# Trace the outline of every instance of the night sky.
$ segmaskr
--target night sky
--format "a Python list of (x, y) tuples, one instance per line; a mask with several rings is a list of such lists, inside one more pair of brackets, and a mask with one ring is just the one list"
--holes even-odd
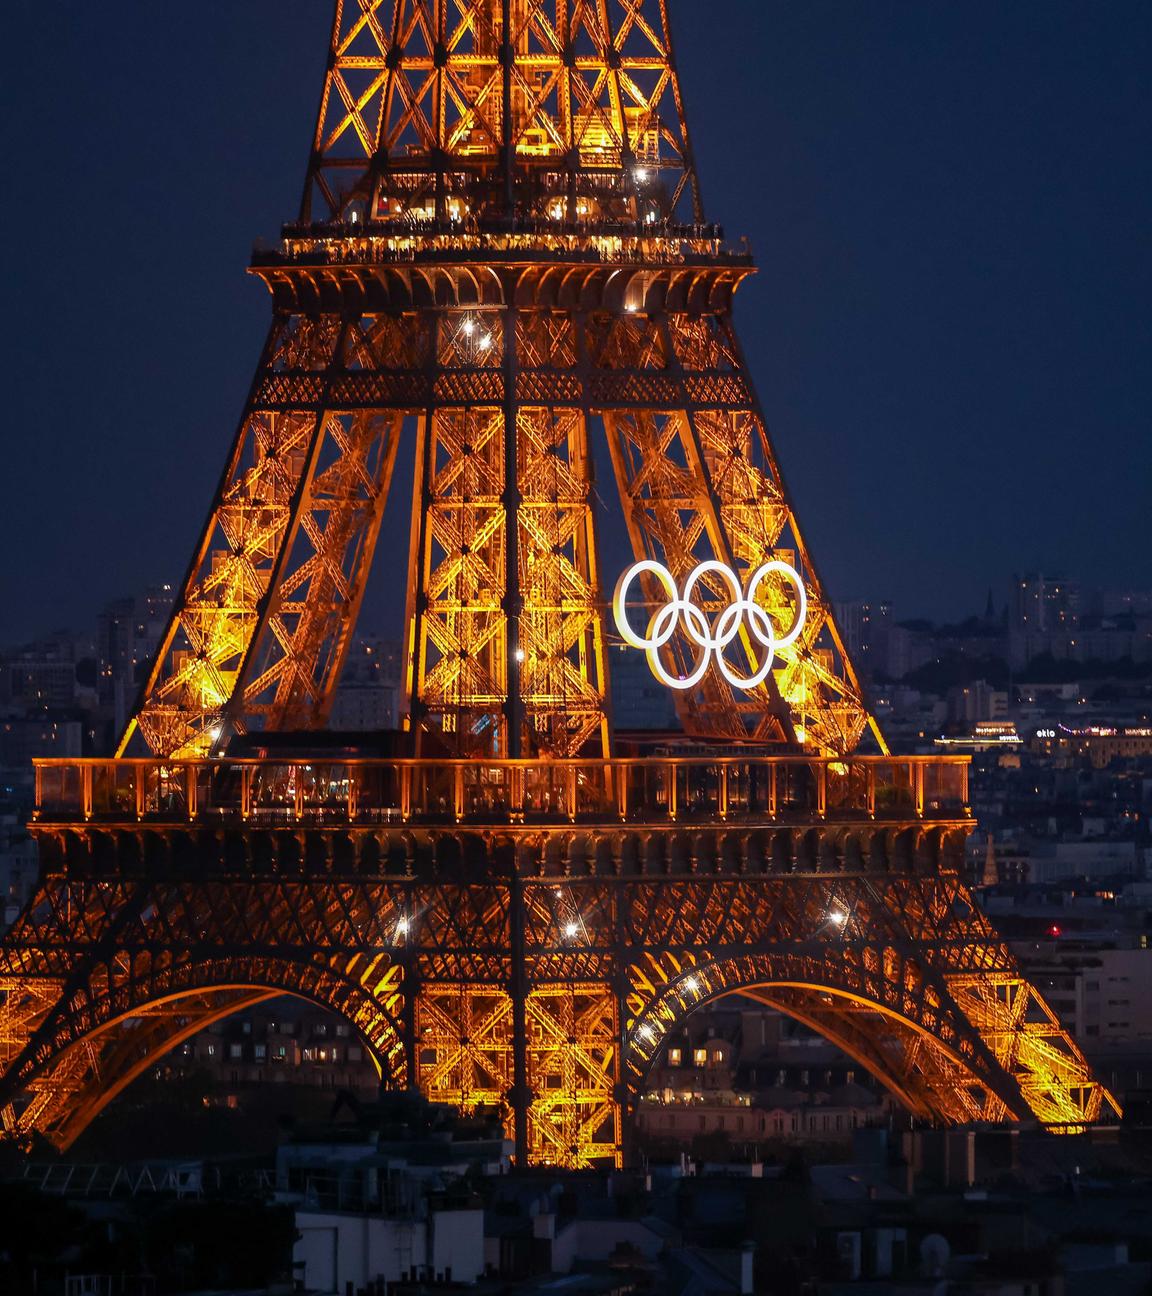
[[(1044, 566), (1101, 586), (1152, 585), (1148, 529), (1152, 482), (1152, 253), (1148, 237), (1152, 186), (1152, 4), (1133, 0), (671, 0), (681, 73), (709, 218), (751, 239), (761, 271), (737, 296), (737, 321), (804, 530), (833, 598), (892, 597), (898, 615), (958, 616), (982, 607), (989, 585), (1003, 601), (1012, 571)], [(191, 6), (144, 0), (50, 6), (17, 0), (3, 18), (5, 411), (0, 526), (0, 644), (58, 626), (86, 627), (107, 599), (182, 576), (229, 445), (269, 318), (266, 291), (244, 272), (254, 236), (272, 237), (297, 208), (326, 54), (329, 0), (259, 0)], [(364, 628), (399, 631), (392, 595), (406, 542), (404, 510), (389, 510)]]

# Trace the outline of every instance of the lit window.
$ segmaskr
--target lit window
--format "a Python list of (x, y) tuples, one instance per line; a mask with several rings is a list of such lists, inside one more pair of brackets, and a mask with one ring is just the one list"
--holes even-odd
[(695, 1065), (702, 1066), (706, 1064), (707, 1060), (707, 1048), (696, 1048), (693, 1053), (693, 1060)]
[(682, 1059), (682, 1051), (678, 1048), (671, 1048), (668, 1053), (668, 1064), (671, 1066), (677, 1066), (681, 1065)]
[(719, 1049), (714, 1049), (712, 1053), (712, 1060), (713, 1064), (721, 1064), (724, 1060), (723, 1050)]

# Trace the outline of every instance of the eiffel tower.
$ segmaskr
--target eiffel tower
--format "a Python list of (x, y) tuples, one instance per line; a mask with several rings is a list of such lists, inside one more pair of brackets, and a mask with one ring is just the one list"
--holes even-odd
[[(1031, 1121), (1078, 1130), (1116, 1105), (968, 894), (959, 874), (970, 818), (964, 758), (891, 756), (862, 693), (786, 492), (732, 322), (732, 296), (755, 265), (705, 219), (663, 0), (338, 0), (300, 214), (250, 267), (272, 295), (272, 326), (215, 496), (160, 647), (115, 759), (38, 761), (33, 824), (42, 857), (38, 888), (0, 948), (0, 1105), (7, 1137), (66, 1145), (131, 1081), (208, 1023), (286, 993), (341, 1013), (365, 1041), (385, 1082), (465, 1109), (501, 1112), (519, 1161), (575, 1166), (626, 1161), (636, 1104), (666, 1036), (697, 1006), (738, 991), (783, 1011), (833, 1040), (926, 1121)], [(360, 606), (402, 440), (415, 446), (404, 636), (404, 730), (366, 750), (321, 738)], [(608, 698), (609, 646), (621, 636), (674, 691), (684, 738), (661, 749), (616, 735)], [(593, 444), (605, 445), (636, 561), (611, 612), (593, 514)]]

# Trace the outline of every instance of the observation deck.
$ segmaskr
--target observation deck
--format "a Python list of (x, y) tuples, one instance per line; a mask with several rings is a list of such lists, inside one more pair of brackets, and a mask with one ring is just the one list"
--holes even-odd
[(35, 762), (36, 795), (32, 829), (79, 825), (323, 829), (403, 825), (555, 825), (740, 826), (744, 828), (826, 823), (906, 825), (917, 820), (962, 827), (970, 824), (967, 756), (860, 756), (820, 759), (791, 756), (692, 756), (585, 760), (450, 760), (349, 758), (227, 758), (191, 761), (147, 759), (43, 759)]
[(460, 222), (414, 221), (403, 225), (371, 221), (342, 221), (286, 226), (278, 248), (254, 248), (250, 271), (265, 282), (279, 310), (366, 311), (451, 306), (528, 307), (643, 311), (727, 309), (738, 286), (756, 269), (749, 249), (726, 247), (719, 225), (633, 222), (572, 222), (527, 218)]

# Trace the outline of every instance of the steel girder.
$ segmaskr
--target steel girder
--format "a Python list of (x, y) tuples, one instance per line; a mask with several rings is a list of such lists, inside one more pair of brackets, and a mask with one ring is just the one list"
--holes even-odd
[(673, 59), (665, 0), (337, 0), (328, 63), (301, 214), (302, 219), (453, 220), (463, 231), (479, 218), (513, 214), (569, 220), (664, 216), (684, 210), (697, 222), (703, 218)]
[[(338, 0), (300, 221), (252, 265), (271, 290), (275, 319), (202, 535), (119, 755), (137, 732), (158, 757), (202, 758), (242, 731), (323, 727), (362, 594), (401, 434), (417, 437), (406, 626), (407, 726), (468, 757), (611, 755), (603, 601), (590, 504), (589, 440), (602, 425), (636, 557), (661, 560), (677, 581), (706, 559), (727, 563), (741, 579), (774, 555), (797, 567), (808, 601), (805, 629), (761, 688), (738, 697), (715, 671), (678, 700), (688, 734), (831, 758), (848, 756), (868, 730), (882, 749), (782, 482), (730, 320), (731, 296), (753, 265), (704, 220), (662, 0)], [(10, 1133), (42, 1132), (65, 1145), (110, 1095), (197, 1025), (272, 992), (302, 995), (341, 1013), (363, 1034), (386, 1079), (462, 1105), (504, 1108), (519, 1157), (577, 1165), (621, 1156), (629, 1109), (665, 1032), (704, 998), (749, 989), (833, 1037), (922, 1114), (944, 1121), (1035, 1117), (1055, 1126), (1081, 1126), (1111, 1101), (954, 876), (961, 822), (899, 850), (891, 828), (809, 826), (761, 851), (739, 834), (684, 828), (409, 830), (399, 837), (354, 826), (279, 832), (40, 824), (46, 867), (39, 889), (0, 949), (4, 1113)], [(757, 596), (768, 619), (788, 621), (796, 596), (766, 580)], [(702, 579), (696, 595), (702, 613), (716, 615), (728, 593)], [(668, 664), (687, 662), (692, 646), (673, 638)]]
[[(323, 726), (365, 583), (400, 436), (406, 426), (417, 441), (406, 633), (407, 723), (464, 755), (570, 755), (609, 748), (605, 611), (591, 507), (590, 428), (603, 424), (636, 557), (658, 557), (680, 581), (697, 562), (717, 557), (743, 577), (769, 556), (783, 556), (803, 574), (808, 610), (803, 636), (779, 652), (780, 665), (763, 685), (739, 695), (715, 670), (677, 699), (689, 733), (838, 755), (854, 751), (871, 720), (784, 490), (724, 312), (701, 315), (455, 306), (349, 320), (278, 316), (210, 519), (121, 751), (136, 727), (159, 756), (203, 756), (242, 731)], [(758, 599), (780, 624), (792, 618), (794, 594), (780, 580), (762, 583)], [(695, 597), (713, 618), (730, 592), (706, 578)], [(665, 649), (682, 668), (694, 651), (681, 631)], [(410, 380), (427, 378), (420, 410)]]
[[(406, 624), (406, 726), (465, 756), (610, 754), (605, 615), (591, 505), (590, 424), (604, 424), (636, 557), (661, 559), (679, 581), (696, 562), (720, 559), (742, 579), (774, 555), (799, 567), (809, 607), (803, 633), (763, 685), (739, 695), (715, 670), (678, 701), (690, 734), (840, 755), (851, 752), (869, 727), (883, 751), (784, 491), (728, 316), (733, 291), (752, 268), (749, 255), (723, 250), (719, 228), (704, 223), (663, 0), (338, 0), (300, 221), (253, 264), (274, 295), (274, 322), (201, 538), (118, 755), (137, 733), (158, 756), (204, 757), (247, 730), (323, 727), (366, 580), (404, 424), (417, 442)], [(789, 618), (798, 600), (777, 577), (757, 593), (767, 622)], [(696, 591), (700, 609), (715, 615), (729, 593), (710, 573)], [(664, 651), (681, 665), (693, 651), (682, 626)], [(737, 650), (756, 656), (746, 628)]]
[(1034, 1119), (1058, 1128), (1081, 1128), (1115, 1105), (948, 866), (963, 830), (934, 829), (902, 869), (887, 850), (863, 853), (890, 866), (850, 870), (847, 840), (883, 830), (836, 829), (817, 853), (827, 872), (734, 872), (705, 834), (685, 836), (680, 864), (656, 873), (627, 832), (569, 831), (560, 842), (538, 829), (408, 836), (394, 873), (353, 869), (306, 864), (289, 852), (258, 875), (213, 857), (197, 877), (164, 877), (157, 867), (86, 877), (83, 830), (46, 839), (46, 852), (69, 863), (49, 873), (0, 950), (4, 1115), (10, 1134), (42, 1133), (65, 1145), (116, 1091), (204, 1022), (272, 993), (297, 994), (342, 1014), (364, 1038), (390, 1085), (416, 1084), (433, 1100), (502, 1112), (521, 1159), (571, 1165), (622, 1158), (633, 1106), (664, 1037), (696, 1006), (732, 992), (751, 992), (836, 1041), (921, 1116), (948, 1123)]

